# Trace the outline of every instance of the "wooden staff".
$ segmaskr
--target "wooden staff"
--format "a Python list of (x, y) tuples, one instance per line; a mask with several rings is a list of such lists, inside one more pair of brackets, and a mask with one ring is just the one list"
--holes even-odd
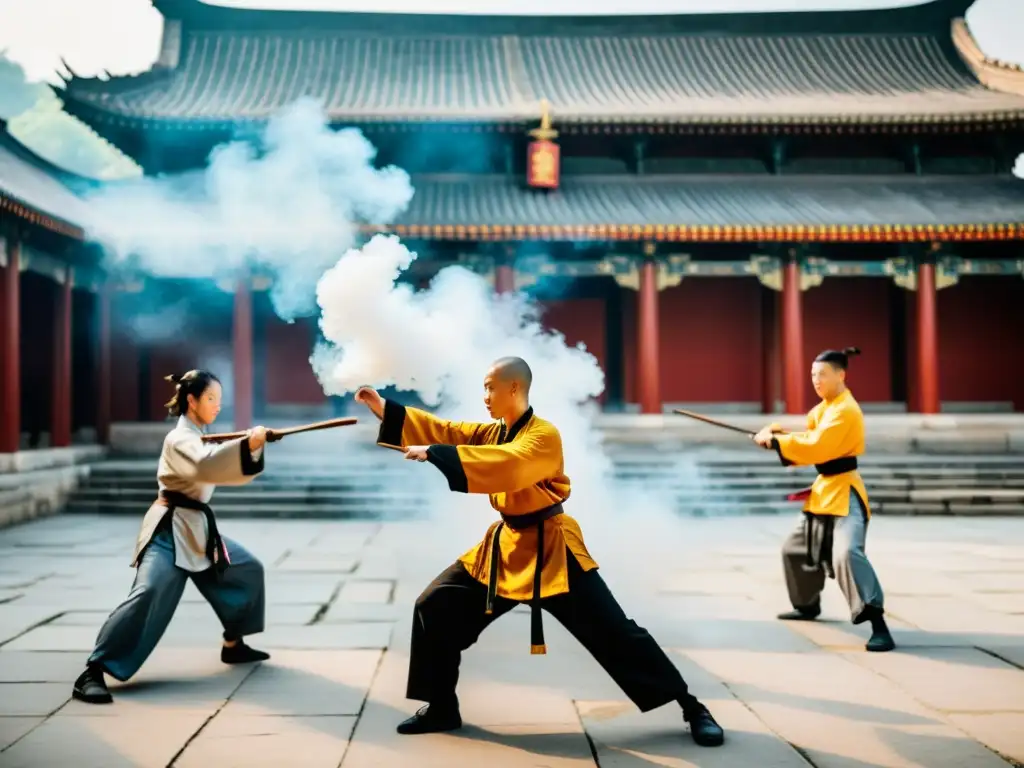
[[(357, 424), (359, 419), (352, 417), (344, 417), (276, 430), (267, 429), (267, 442), (275, 442), (289, 435)], [(201, 440), (208, 443), (219, 443), (249, 436), (249, 431), (238, 431), (229, 433), (220, 433), (204, 435)]]
[(740, 427), (689, 411), (682, 409), (674, 409), (673, 412), (720, 428), (740, 433), (752, 438), (756, 432)]

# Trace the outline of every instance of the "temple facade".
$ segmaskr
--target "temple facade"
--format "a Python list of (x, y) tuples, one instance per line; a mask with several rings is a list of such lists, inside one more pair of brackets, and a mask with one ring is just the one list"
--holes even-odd
[[(812, 356), (825, 347), (860, 346), (851, 382), (866, 411), (1024, 411), (1020, 332), (1024, 325), (1024, 186), (1010, 171), (1024, 144), (1024, 72), (984, 58), (962, 18), (970, 0), (938, 0), (890, 10), (633, 17), (471, 17), (246, 10), (186, 0), (153, 0), (166, 19), (159, 61), (145, 74), (99, 80), (72, 76), (58, 92), (66, 108), (153, 174), (199, 169), (213, 147), (247, 132), (302, 95), (320, 98), (334, 127), (357, 126), (379, 150), (377, 164), (405, 167), (416, 188), (412, 203), (390, 229), (421, 255), (409, 279), (423, 282), (445, 265), (462, 264), (488, 277), (497, 291), (524, 290), (545, 306), (544, 322), (596, 355), (606, 374), (605, 409), (654, 413), (682, 404), (714, 410), (801, 413), (814, 402), (807, 375)], [(201, 364), (230, 371), (233, 418), (238, 423), (331, 410), (306, 361), (317, 335), (315, 319), (286, 324), (271, 311), (264, 280), (245, 276), (202, 297), (203, 327), (182, 323), (176, 341), (150, 341), (137, 317), (144, 295), (190, 293), (170, 280), (114, 285), (94, 271), (98, 256), (81, 231), (85, 216), (70, 180), (9, 148), (0, 179), (0, 216), (6, 244), (2, 286), (4, 430), (16, 402), (61, 440), (71, 425), (162, 419), (166, 374)], [(78, 292), (99, 387), (104, 395), (75, 401), (68, 417), (60, 375), (78, 336)], [(26, 410), (27, 397), (45, 400), (31, 355), (47, 355), (53, 405)], [(33, 289), (43, 263), (91, 276)], [(56, 300), (56, 331), (31, 320), (30, 309)], [(38, 180), (8, 192), (20, 173)]]

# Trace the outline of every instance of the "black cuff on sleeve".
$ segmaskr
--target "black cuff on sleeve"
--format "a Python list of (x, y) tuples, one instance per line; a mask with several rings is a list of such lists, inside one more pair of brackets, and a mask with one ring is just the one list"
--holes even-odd
[(240, 442), (241, 462), (242, 474), (245, 476), (251, 476), (260, 474), (264, 469), (264, 463), (266, 448), (265, 444), (258, 460), (253, 460), (249, 445), (248, 438), (243, 438)]
[(782, 466), (792, 466), (793, 462), (790, 461), (782, 454), (778, 439), (773, 437), (771, 446), (777, 454), (779, 459)]
[(456, 446), (446, 445), (430, 445), (427, 450), (427, 458), (429, 462), (440, 470), (447, 480), (451, 491), (462, 493), (468, 493), (468, 480), (460, 460)]
[(388, 445), (402, 446), (402, 436), (406, 414), (406, 410), (404, 406), (389, 399), (385, 399), (383, 415), (376, 442)]

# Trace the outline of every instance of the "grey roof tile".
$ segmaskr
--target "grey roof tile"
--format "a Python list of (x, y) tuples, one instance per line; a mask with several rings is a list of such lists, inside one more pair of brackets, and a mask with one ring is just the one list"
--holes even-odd
[(371, 36), (343, 31), (234, 32), (198, 30), (185, 34), (181, 61), (175, 70), (107, 81), (72, 78), (64, 96), (122, 116), (177, 120), (264, 119), (289, 102), (306, 95), (322, 99), (333, 120), (517, 121), (537, 118), (542, 97), (552, 102), (556, 122), (640, 122), (887, 121), (937, 121), (968, 118), (993, 119), (1024, 116), (1024, 97), (992, 91), (982, 86), (939, 38), (927, 33), (730, 35), (471, 35), (415, 34)]
[(1024, 224), (1024, 181), (1013, 178), (895, 177), (871, 178), (763, 177), (596, 177), (564, 179), (560, 189), (553, 192), (533, 190), (507, 178), (416, 178), (415, 192), (410, 208), (395, 223), (406, 226), (544, 226), (555, 227), (622, 226), (858, 226), (891, 225)]
[(82, 237), (81, 226), (86, 220), (87, 204), (69, 189), (53, 172), (44, 167), (45, 163), (23, 147), (0, 126), (0, 195), (36, 212), (60, 220), (65, 226), (58, 224), (57, 228), (64, 233), (78, 238)]

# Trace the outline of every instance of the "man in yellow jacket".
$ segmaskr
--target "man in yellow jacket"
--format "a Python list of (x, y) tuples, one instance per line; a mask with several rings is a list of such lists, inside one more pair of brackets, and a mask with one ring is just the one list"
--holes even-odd
[(782, 620), (814, 620), (820, 613), (820, 595), (827, 577), (836, 579), (851, 609), (851, 618), (854, 625), (870, 621), (873, 631), (865, 649), (881, 652), (892, 650), (895, 644), (884, 619), (884, 596), (879, 580), (865, 553), (866, 532), (871, 513), (864, 483), (857, 469), (857, 457), (865, 450), (865, 431), (862, 410), (845, 383), (849, 357), (860, 353), (858, 349), (849, 347), (841, 351), (827, 350), (818, 355), (812, 366), (812, 385), (822, 401), (807, 414), (807, 432), (786, 433), (773, 423), (753, 437), (760, 446), (777, 451), (783, 466), (815, 466), (819, 473), (813, 484), (800, 498), (805, 498), (804, 518), (783, 545), (783, 564), (790, 600), (795, 610), (778, 615)]

